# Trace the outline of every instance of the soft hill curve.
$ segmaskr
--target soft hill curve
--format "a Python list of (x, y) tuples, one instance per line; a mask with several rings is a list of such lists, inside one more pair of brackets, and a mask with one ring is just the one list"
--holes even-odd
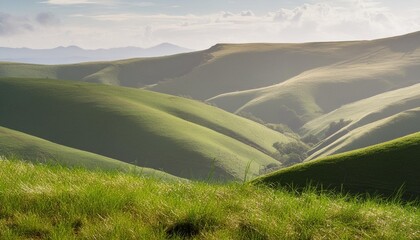
[(131, 87), (143, 87), (151, 84), (155, 84), (166, 79), (178, 77), (192, 70), (192, 69), (210, 57), (204, 51), (195, 52), (162, 57), (146, 58), (133, 59), (105, 62), (96, 62), (72, 64), (60, 65), (43, 65), (19, 63), (10, 63), (6, 62), (0, 63), (0, 77), (43, 78), (55, 79), (74, 80), (86, 82), (100, 83), (112, 85)]
[(267, 122), (279, 122), (284, 123), (297, 130), (304, 124), (322, 115), (332, 111), (344, 105), (393, 90), (410, 86), (419, 83), (420, 65), (420, 43), (412, 52), (400, 52), (379, 44), (383, 42), (360, 42), (358, 48), (370, 46), (366, 53), (328, 66), (308, 70), (283, 82), (266, 87), (221, 94), (207, 100), (221, 107), (234, 113), (249, 112)]
[(68, 167), (84, 168), (94, 170), (118, 171), (134, 173), (143, 176), (149, 176), (166, 179), (177, 179), (177, 178), (166, 173), (152, 169), (140, 167), (113, 159), (84, 151), (79, 150), (53, 143), (36, 137), (6, 128), (0, 127), (0, 156), (6, 157), (11, 156), (18, 159), (33, 162), (38, 162), (50, 164), (57, 164), (61, 166)]
[(420, 107), (418, 108), (414, 108), (391, 116), (359, 127), (352, 130), (351, 126), (346, 127), (330, 137), (326, 139), (309, 151), (310, 156), (305, 161), (325, 156), (340, 153), (365, 147), (385, 142), (410, 134), (420, 131), (419, 121), (420, 123)]
[[(331, 112), (313, 120), (304, 125), (301, 129), (301, 134), (306, 136), (313, 135), (320, 139), (326, 138), (307, 153), (311, 156), (307, 160), (313, 159), (322, 156), (334, 154), (357, 149), (380, 143), (420, 131), (420, 127), (418, 123), (420, 120), (420, 83), (415, 85), (380, 94), (349, 104), (343, 106)], [(337, 129), (335, 133), (331, 131), (331, 124), (341, 122), (345, 124)]]
[(332, 111), (344, 105), (383, 93), (419, 83), (420, 65), (420, 31), (410, 34), (389, 38), (367, 41), (331, 42), (290, 44), (270, 43), (236, 44), (218, 44), (206, 50), (163, 57), (124, 60), (119, 61), (64, 65), (36, 65), (13, 63), (0, 63), (0, 76), (6, 77), (47, 78), (73, 80), (147, 89), (179, 96), (189, 96), (196, 99), (205, 100), (215, 104), (219, 107), (233, 113), (250, 113), (268, 123), (284, 123), (296, 131), (307, 122)]
[(406, 197), (416, 197), (420, 196), (420, 178), (417, 176), (420, 171), (420, 132), (381, 144), (341, 154), (335, 155), (286, 168), (260, 178), (255, 182), (273, 186), (288, 186), (305, 187), (309, 183), (318, 185), (322, 185), (324, 189), (328, 188), (347, 191), (355, 193), (378, 193), (386, 195), (390, 195), (394, 193), (402, 186)]
[(243, 179), (246, 174), (250, 177), (257, 175), (261, 167), (278, 162), (269, 156), (276, 151), (271, 145), (276, 141), (287, 142), (292, 139), (252, 121), (247, 120), (211, 106), (192, 100), (137, 89), (46, 79), (7, 79), (0, 79), (0, 125), (4, 127), (42, 138), (55, 143), (105, 156), (140, 166), (161, 170), (177, 176), (193, 179), (205, 179), (212, 177), (219, 179)]

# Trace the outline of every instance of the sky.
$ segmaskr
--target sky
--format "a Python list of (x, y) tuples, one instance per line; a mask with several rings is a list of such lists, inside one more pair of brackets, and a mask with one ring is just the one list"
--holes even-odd
[(149, 47), (166, 42), (195, 50), (204, 49), (218, 43), (277, 42), (301, 42), (373, 39), (420, 31), (420, 0), (263, 0), (146, 0), (142, 1), (126, 0), (0, 0), (0, 47), (50, 48), (74, 45), (88, 49), (108, 48), (134, 46), (139, 47)]

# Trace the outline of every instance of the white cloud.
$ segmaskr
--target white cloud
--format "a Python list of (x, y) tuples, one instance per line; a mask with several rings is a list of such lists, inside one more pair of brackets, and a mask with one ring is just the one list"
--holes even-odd
[(245, 17), (250, 16), (255, 16), (255, 15), (252, 11), (248, 10), (244, 11), (243, 10), (240, 14), (240, 15)]
[(60, 24), (60, 19), (54, 14), (50, 12), (42, 12), (38, 14), (35, 19), (38, 23), (44, 26), (54, 26)]
[(41, 2), (42, 3), (54, 5), (71, 5), (88, 4), (101, 4), (101, 1), (89, 0), (49, 0)]
[[(320, 3), (304, 4), (294, 8), (280, 9), (264, 14), (255, 14), (251, 11), (225, 12), (197, 15), (192, 14), (180, 15), (158, 14), (144, 14), (129, 12), (122, 12), (112, 13), (99, 11), (95, 14), (74, 14), (60, 25), (60, 29), (54, 29), (42, 28), (42, 31), (31, 31), (31, 45), (37, 47), (48, 47), (52, 44), (59, 45), (78, 45), (85, 48), (105, 48), (121, 46), (140, 46), (145, 47), (157, 44), (161, 42), (169, 42), (190, 48), (199, 49), (208, 47), (219, 42), (297, 42), (343, 40), (370, 39), (402, 34), (407, 32), (420, 30), (419, 13), (413, 10), (413, 14), (399, 15), (375, 1), (365, 0), (326, 0)], [(0, 38), (0, 45), (28, 46), (28, 35), (24, 34), (20, 37), (16, 37), (12, 43)], [(92, 0), (49, 0), (63, 2), (88, 2), (92, 4), (100, 1)], [(122, 4), (119, 0), (109, 1), (104, 2)], [(43, 39), (49, 39), (48, 43)]]
[(227, 18), (235, 16), (233, 13), (229, 12), (222, 12), (221, 14), (223, 18)]
[(192, 14), (186, 15), (169, 15), (163, 14), (147, 15), (127, 13), (123, 13), (119, 14), (102, 14), (87, 16), (86, 15), (83, 17), (89, 18), (100, 21), (108, 21), (115, 22), (128, 21), (133, 22), (131, 21), (144, 22), (153, 22), (157, 23), (166, 22), (177, 23), (175, 22), (181, 21), (190, 20), (188, 21), (203, 19), (202, 16), (190, 15)]
[(0, 36), (10, 36), (18, 34), (29, 31), (33, 31), (34, 27), (32, 23), (28, 18), (24, 17), (16, 16), (5, 13), (0, 12)]
[(140, 7), (147, 7), (156, 6), (156, 3), (150, 2), (138, 2), (140, 1), (133, 2), (129, 2), (121, 0), (46, 0), (46, 1), (39, 2), (41, 3), (53, 5), (98, 5), (111, 6), (124, 5)]
[(136, 3), (131, 3), (131, 5), (141, 7), (147, 7), (156, 6), (156, 3), (150, 2), (134, 2)]
[(59, 25), (61, 21), (56, 15), (50, 12), (42, 12), (33, 17), (12, 15), (6, 13), (0, 12), (0, 36), (5, 36), (14, 38), (19, 35), (22, 35), (27, 38), (27, 34), (33, 34), (37, 32), (41, 27), (46, 28), (54, 27)]
[(291, 40), (298, 40), (296, 36), (309, 36), (323, 40), (329, 40), (359, 39), (374, 38), (400, 34), (406, 32), (419, 30), (420, 25), (403, 17), (398, 17), (392, 14), (392, 12), (375, 1), (363, 0), (345, 0), (337, 4), (332, 1), (321, 3), (307, 4), (291, 9), (281, 9), (270, 14), (279, 25), (279, 31), (284, 33), (289, 32)]

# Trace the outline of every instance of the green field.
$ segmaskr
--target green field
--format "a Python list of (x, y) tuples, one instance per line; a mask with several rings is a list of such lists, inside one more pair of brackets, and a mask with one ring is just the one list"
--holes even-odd
[(192, 179), (206, 179), (210, 176), (216, 179), (244, 179), (246, 175), (253, 177), (259, 174), (260, 169), (269, 164), (279, 164), (270, 155), (276, 151), (272, 146), (275, 141), (288, 142), (294, 140), (254, 122), (197, 101), (136, 89), (58, 80), (2, 78), (0, 82), (0, 126), (18, 131), (69, 147), (97, 154), (143, 167), (147, 167), (163, 171), (180, 177)]
[(420, 215), (418, 204), (402, 204), (398, 201), (382, 201), (374, 198), (362, 200), (347, 196), (323, 194), (319, 195), (311, 191), (305, 191), (301, 196), (281, 189), (275, 190), (264, 187), (245, 184), (212, 185), (207, 183), (169, 183), (150, 178), (141, 178), (128, 174), (88, 171), (80, 169), (74, 170), (51, 166), (29, 164), (18, 161), (0, 160), (0, 239), (185, 239), (420, 239)]
[(327, 189), (332, 189), (360, 194), (367, 193), (374, 193), (383, 194), (388, 196), (394, 194), (402, 188), (404, 196), (408, 198), (417, 198), (420, 194), (420, 180), (419, 176), (420, 168), (420, 132), (377, 145), (315, 160), (283, 169), (257, 179), (256, 182), (276, 187), (285, 186), (305, 187), (310, 184)]

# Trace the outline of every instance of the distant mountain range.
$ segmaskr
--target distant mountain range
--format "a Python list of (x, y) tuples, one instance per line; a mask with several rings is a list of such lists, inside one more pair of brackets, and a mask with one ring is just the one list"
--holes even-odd
[(19, 48), (10, 48), (0, 47), (0, 61), (5, 62), (15, 62), (41, 64), (66, 64), (97, 61), (107, 61), (131, 58), (148, 57), (153, 57), (169, 55), (188, 52), (192, 51), (192, 50), (168, 43), (163, 43), (150, 48), (128, 47), (104, 49), (97, 49), (93, 50), (83, 49), (77, 46), (59, 47), (51, 49), (41, 49)]

